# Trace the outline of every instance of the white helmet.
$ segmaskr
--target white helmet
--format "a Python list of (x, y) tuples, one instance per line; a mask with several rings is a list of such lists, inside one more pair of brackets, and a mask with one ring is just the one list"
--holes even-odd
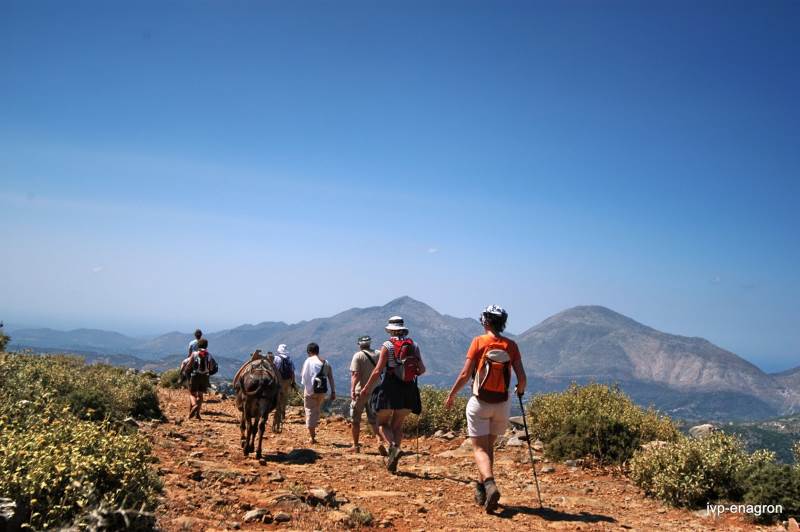
[(497, 333), (502, 332), (505, 328), (508, 315), (507, 311), (498, 305), (490, 305), (481, 313), (480, 322), (483, 325), (490, 325)]

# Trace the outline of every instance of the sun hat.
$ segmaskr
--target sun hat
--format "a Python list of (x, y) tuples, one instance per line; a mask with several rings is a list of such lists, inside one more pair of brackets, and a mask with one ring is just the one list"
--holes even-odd
[(277, 354), (281, 355), (285, 355), (284, 356), (289, 354), (288, 351), (286, 344), (280, 344), (277, 349)]
[(404, 325), (404, 321), (402, 317), (398, 316), (393, 316), (388, 319), (388, 323), (385, 329), (387, 333), (391, 334), (403, 332), (403, 331), (408, 332), (408, 328)]
[(357, 344), (361, 345), (362, 344), (370, 344), (371, 342), (371, 337), (368, 335), (362, 335), (364, 336), (360, 336), (357, 340)]

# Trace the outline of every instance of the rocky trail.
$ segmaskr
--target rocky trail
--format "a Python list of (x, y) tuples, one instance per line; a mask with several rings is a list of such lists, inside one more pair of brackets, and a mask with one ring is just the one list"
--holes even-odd
[(473, 529), (480, 530), (648, 530), (669, 528), (677, 530), (760, 530), (736, 515), (706, 516), (705, 510), (694, 512), (671, 508), (644, 496), (629, 480), (611, 470), (585, 469), (564, 464), (537, 464), (537, 471), (545, 467), (539, 478), (546, 510), (539, 510), (526, 446), (506, 446), (497, 450), (496, 475), (502, 496), (498, 513), (489, 516), (474, 504), (471, 480), (476, 476), (470, 447), (461, 436), (452, 439), (419, 437), (419, 454), (413, 436), (404, 444), (405, 452), (395, 476), (388, 473), (368, 431), (362, 437), (363, 451), (357, 455), (349, 452), (349, 423), (339, 415), (323, 419), (318, 432), (318, 444), (310, 446), (300, 407), (290, 407), (282, 434), (265, 433), (263, 460), (243, 456), (239, 444), (239, 417), (233, 400), (214, 396), (204, 405), (203, 421), (186, 420), (188, 398), (185, 390), (159, 390), (166, 422), (143, 423), (141, 430), (150, 437), (166, 491), (157, 514), (159, 528), (168, 531), (288, 529), (293, 530), (325, 530), (374, 527), (416, 531)]

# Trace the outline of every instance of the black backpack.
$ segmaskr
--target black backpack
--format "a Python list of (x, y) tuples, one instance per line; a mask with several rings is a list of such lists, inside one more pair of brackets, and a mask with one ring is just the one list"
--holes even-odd
[(327, 361), (323, 361), (323, 365), (318, 372), (313, 381), (313, 393), (328, 393), (328, 380), (325, 372)]

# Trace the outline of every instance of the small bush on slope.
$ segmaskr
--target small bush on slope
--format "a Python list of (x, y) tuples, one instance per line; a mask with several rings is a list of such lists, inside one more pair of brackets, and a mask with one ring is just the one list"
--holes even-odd
[(739, 500), (743, 494), (740, 476), (747, 467), (774, 463), (774, 453), (761, 451), (751, 454), (746, 453), (740, 440), (732, 435), (717, 432), (701, 439), (682, 437), (676, 441), (660, 446), (651, 446), (636, 453), (629, 465), (631, 479), (649, 495), (677, 506), (695, 507), (719, 500)]
[[(78, 359), (67, 357), (46, 357), (0, 354), (0, 496), (14, 499), (22, 510), (23, 519), (35, 530), (65, 526), (99, 508), (154, 508), (160, 485), (158, 478), (149, 466), (151, 459), (147, 440), (116, 422), (130, 415), (149, 416), (154, 412), (160, 415), (152, 386), (147, 380), (106, 366), (86, 366)], [(101, 411), (103, 420), (94, 422)]]
[(161, 418), (161, 413), (155, 388), (147, 375), (129, 373), (124, 369), (101, 364), (87, 366), (80, 357), (57, 355), (30, 355), (8, 354), (0, 356), (0, 387), (9, 401), (15, 402), (49, 394), (52, 401), (69, 407), (72, 412), (82, 418), (97, 420), (108, 418), (114, 421), (130, 416), (140, 418)]
[(159, 384), (162, 388), (175, 389), (180, 389), (183, 385), (181, 374), (179, 369), (169, 369), (162, 373), (159, 379)]
[(777, 518), (785, 519), (791, 516), (800, 516), (800, 470), (787, 465), (781, 465), (773, 462), (756, 460), (741, 470), (736, 481), (743, 494), (740, 500), (746, 505), (761, 508), (768, 505), (781, 505), (783, 512), (778, 514), (770, 514), (762, 512), (753, 516), (756, 522), (767, 524), (774, 522)]
[(545, 451), (549, 457), (558, 460), (590, 457), (603, 464), (624, 463), (645, 443), (656, 440), (675, 441), (680, 437), (680, 433), (671, 419), (651, 409), (645, 410), (638, 406), (616, 386), (593, 384), (582, 386), (572, 384), (566, 391), (535, 395), (526, 409), (533, 437), (538, 437), (546, 444)]

